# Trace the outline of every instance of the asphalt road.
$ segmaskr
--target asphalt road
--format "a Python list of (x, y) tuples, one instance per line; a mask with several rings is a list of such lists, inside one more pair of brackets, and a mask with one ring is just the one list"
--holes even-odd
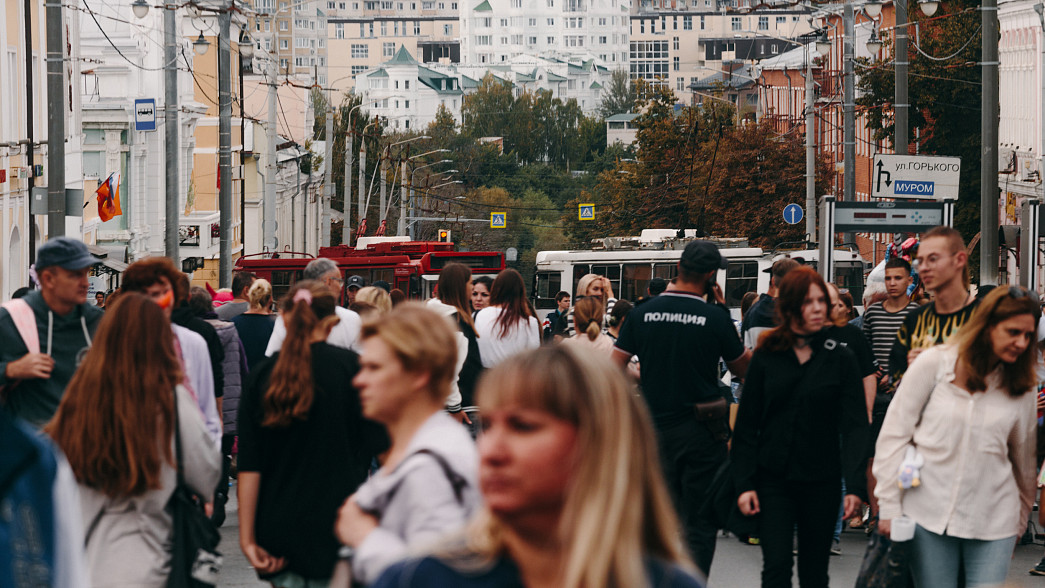
[[(761, 552), (758, 547), (743, 544), (731, 537), (720, 537), (709, 583), (709, 588), (757, 588), (760, 582)], [(238, 537), (237, 505), (234, 486), (227, 509), (227, 520), (221, 529), (222, 539), (219, 549), (225, 558), (219, 586), (226, 587), (264, 587), (269, 585), (259, 581), (239, 548)], [(829, 572), (832, 586), (849, 588), (854, 585), (866, 544), (866, 537), (862, 531), (850, 531), (846, 530), (841, 539), (843, 555), (831, 558)], [(1009, 573), (1007, 586), (1013, 588), (1045, 588), (1045, 577), (1032, 576), (1027, 573), (1045, 554), (1045, 546), (1040, 544), (1017, 547)]]

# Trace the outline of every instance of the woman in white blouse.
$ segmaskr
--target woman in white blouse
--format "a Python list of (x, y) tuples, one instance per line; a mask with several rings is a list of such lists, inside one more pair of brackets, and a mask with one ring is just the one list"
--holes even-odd
[(493, 283), (490, 300), (491, 305), (480, 310), (475, 317), (475, 324), (481, 360), (484, 368), (493, 367), (505, 359), (517, 353), (540, 346), (541, 338), (540, 324), (527, 301), (524, 282), (519, 272), (513, 269), (506, 269), (499, 273)]
[[(889, 535), (892, 520), (904, 514), (917, 524), (913, 546), (912, 570), (916, 588), (947, 588), (957, 586), (960, 567), (964, 569), (967, 587), (1002, 585), (1016, 541), (1023, 533), (1035, 495), (1035, 395), (1028, 393), (1035, 385), (1035, 337), (1040, 308), (1037, 296), (1021, 287), (997, 287), (980, 304), (974, 315), (949, 344), (929, 349), (919, 355), (907, 371), (888, 410), (877, 444), (873, 473), (878, 482), (875, 490), (880, 506), (880, 532)], [(924, 458), (918, 486), (900, 490), (900, 469), (911, 446)]]

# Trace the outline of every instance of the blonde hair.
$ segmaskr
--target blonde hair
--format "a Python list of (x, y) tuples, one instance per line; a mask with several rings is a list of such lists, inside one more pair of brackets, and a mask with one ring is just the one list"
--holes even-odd
[(370, 304), (378, 310), (380, 314), (386, 314), (390, 312), (393, 306), (390, 294), (382, 288), (371, 286), (360, 288), (356, 294), (355, 300), (359, 302)]
[(450, 392), (450, 388), (455, 372), (457, 358), (456, 327), (448, 318), (426, 308), (422, 303), (406, 302), (396, 307), (396, 312), (385, 315), (376, 315), (364, 322), (361, 331), (361, 341), (377, 337), (390, 348), (407, 372), (429, 374), (428, 390), (433, 400), (444, 401)]
[(587, 296), (579, 299), (574, 306), (574, 321), (575, 329), (578, 335), (582, 333), (586, 334), (589, 340), (593, 341), (598, 338), (602, 331), (602, 325), (604, 317), (603, 303), (596, 297)]
[[(262, 278), (258, 278), (254, 282), (248, 290), (248, 298), (251, 308), (262, 308), (271, 304), (272, 300), (272, 288), (270, 282)], [(268, 305), (264, 304), (267, 299)]]
[[(587, 350), (565, 346), (545, 347), (513, 356), (487, 372), (477, 387), (481, 411), (509, 404), (544, 411), (577, 427), (576, 447), (584, 448), (567, 489), (558, 532), (564, 554), (560, 585), (569, 588), (633, 587), (647, 585), (646, 562), (651, 556), (696, 572), (682, 545), (678, 522), (661, 471), (653, 428), (642, 399), (633, 394), (621, 371), (606, 358)], [(505, 551), (504, 523), (486, 508), (467, 530), (465, 551), (441, 556), (450, 564), (461, 569), (488, 564)]]

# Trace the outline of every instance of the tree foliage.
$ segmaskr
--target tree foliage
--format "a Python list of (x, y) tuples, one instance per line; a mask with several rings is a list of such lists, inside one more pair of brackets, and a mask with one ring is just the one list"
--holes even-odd
[[(784, 224), (781, 211), (787, 203), (804, 201), (805, 156), (801, 139), (793, 135), (778, 136), (768, 123), (735, 126), (735, 109), (719, 102), (679, 107), (671, 90), (663, 87), (639, 88), (650, 97), (642, 103), (642, 115), (636, 119), (638, 148), (635, 161), (618, 161), (615, 166), (600, 173), (595, 186), (567, 204), (563, 222), (576, 243), (599, 237), (636, 234), (646, 228), (696, 228), (701, 233), (723, 237), (749, 237), (753, 245), (771, 246), (779, 242), (802, 239), (802, 226)], [(596, 203), (596, 221), (580, 221), (577, 217), (578, 203)], [(827, 186), (829, 168), (825, 161), (818, 161), (816, 179), (821, 191)]]
[[(910, 21), (919, 22), (917, 39), (912, 33), (909, 48), (909, 145), (913, 148), (917, 142), (919, 154), (957, 156), (962, 158), (962, 175), (954, 223), (968, 242), (979, 230), (980, 164), (981, 134), (980, 122), (982, 73), (979, 64), (981, 57), (980, 13), (976, 11), (978, 3), (971, 0), (955, 0), (942, 5), (939, 14), (929, 23), (919, 10), (910, 10)], [(883, 63), (863, 60), (858, 87), (861, 92), (856, 104), (865, 109), (867, 124), (875, 139), (891, 146), (895, 133), (892, 114), (895, 92), (895, 71), (891, 61)], [(916, 43), (924, 53), (943, 60), (928, 59), (916, 49)], [(890, 34), (884, 40), (886, 47), (893, 46)], [(969, 259), (975, 266), (979, 257), (974, 255)]]
[(605, 93), (598, 113), (604, 118), (619, 114), (632, 112), (635, 106), (637, 95), (634, 84), (630, 78), (628, 71), (624, 69), (619, 69), (612, 72), (609, 84), (605, 89)]

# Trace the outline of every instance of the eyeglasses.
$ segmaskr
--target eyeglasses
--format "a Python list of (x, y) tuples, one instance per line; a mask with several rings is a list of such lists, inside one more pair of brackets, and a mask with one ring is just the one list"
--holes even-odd
[(938, 255), (932, 255), (927, 258), (916, 258), (911, 264), (913, 269), (918, 270), (921, 268), (926, 268), (937, 265), (942, 260), (953, 256), (953, 254), (944, 256)]

